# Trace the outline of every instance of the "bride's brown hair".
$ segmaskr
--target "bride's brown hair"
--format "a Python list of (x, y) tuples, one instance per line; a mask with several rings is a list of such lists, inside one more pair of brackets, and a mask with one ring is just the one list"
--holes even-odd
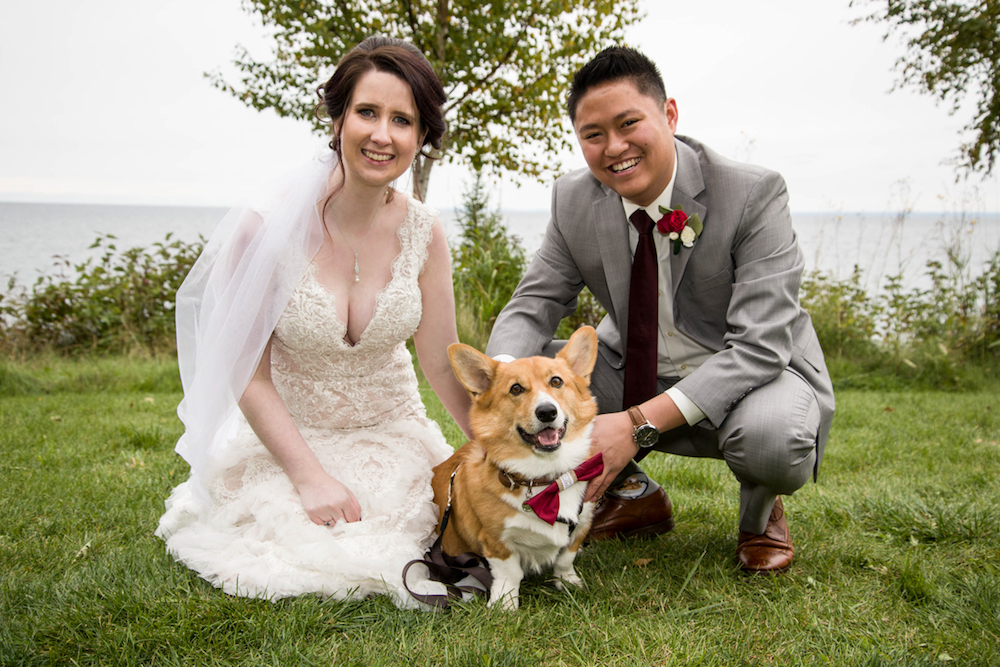
[(424, 150), (427, 145), (440, 150), (446, 125), (442, 108), (447, 99), (441, 83), (427, 59), (414, 45), (400, 39), (377, 35), (367, 38), (352, 49), (342, 58), (329, 80), (316, 90), (321, 100), (315, 109), (318, 117), (328, 116), (333, 126), (333, 134), (329, 146), (337, 155), (338, 166), (342, 165), (339, 149), (340, 138), (336, 124), (343, 116), (359, 80), (368, 72), (375, 71), (393, 74), (407, 83), (413, 95), (419, 118), (419, 128), (424, 137), (420, 153), (426, 157), (431, 158)]

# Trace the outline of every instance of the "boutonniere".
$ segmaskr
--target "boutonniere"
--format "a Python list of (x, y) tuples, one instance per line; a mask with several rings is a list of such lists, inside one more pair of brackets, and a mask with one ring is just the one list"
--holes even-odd
[(659, 206), (659, 210), (663, 216), (656, 224), (657, 230), (668, 237), (673, 243), (673, 254), (679, 254), (681, 246), (689, 248), (693, 247), (695, 241), (702, 233), (703, 225), (698, 215), (688, 216), (681, 208), (671, 209)]

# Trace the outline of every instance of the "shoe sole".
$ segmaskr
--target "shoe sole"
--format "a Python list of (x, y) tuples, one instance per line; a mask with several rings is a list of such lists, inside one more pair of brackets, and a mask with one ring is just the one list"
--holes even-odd
[(674, 528), (674, 519), (671, 517), (659, 523), (646, 526), (630, 531), (619, 533), (619, 537), (632, 538), (649, 538), (666, 533)]
[(634, 529), (630, 531), (617, 532), (612, 534), (591, 532), (587, 537), (587, 541), (604, 541), (614, 539), (649, 539), (668, 532), (673, 529), (675, 524), (674, 519), (671, 517), (664, 521)]

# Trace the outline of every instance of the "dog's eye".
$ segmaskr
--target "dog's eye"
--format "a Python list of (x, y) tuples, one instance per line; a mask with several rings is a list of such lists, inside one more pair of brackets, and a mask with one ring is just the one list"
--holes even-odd
[(524, 388), (519, 384), (514, 383), (510, 389), (510, 393), (515, 396), (524, 393)]
[(550, 379), (549, 383), (551, 387), (558, 388), (563, 387), (563, 381), (559, 376), (555, 376)]

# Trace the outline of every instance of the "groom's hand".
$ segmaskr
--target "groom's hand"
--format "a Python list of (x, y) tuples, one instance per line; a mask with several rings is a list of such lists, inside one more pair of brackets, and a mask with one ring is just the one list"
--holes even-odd
[(584, 501), (593, 502), (601, 497), (621, 471), (636, 454), (639, 448), (635, 443), (632, 436), (634, 430), (631, 419), (626, 412), (599, 414), (595, 419), (592, 435), (592, 454), (603, 453), (604, 467), (603, 474), (589, 482)]

